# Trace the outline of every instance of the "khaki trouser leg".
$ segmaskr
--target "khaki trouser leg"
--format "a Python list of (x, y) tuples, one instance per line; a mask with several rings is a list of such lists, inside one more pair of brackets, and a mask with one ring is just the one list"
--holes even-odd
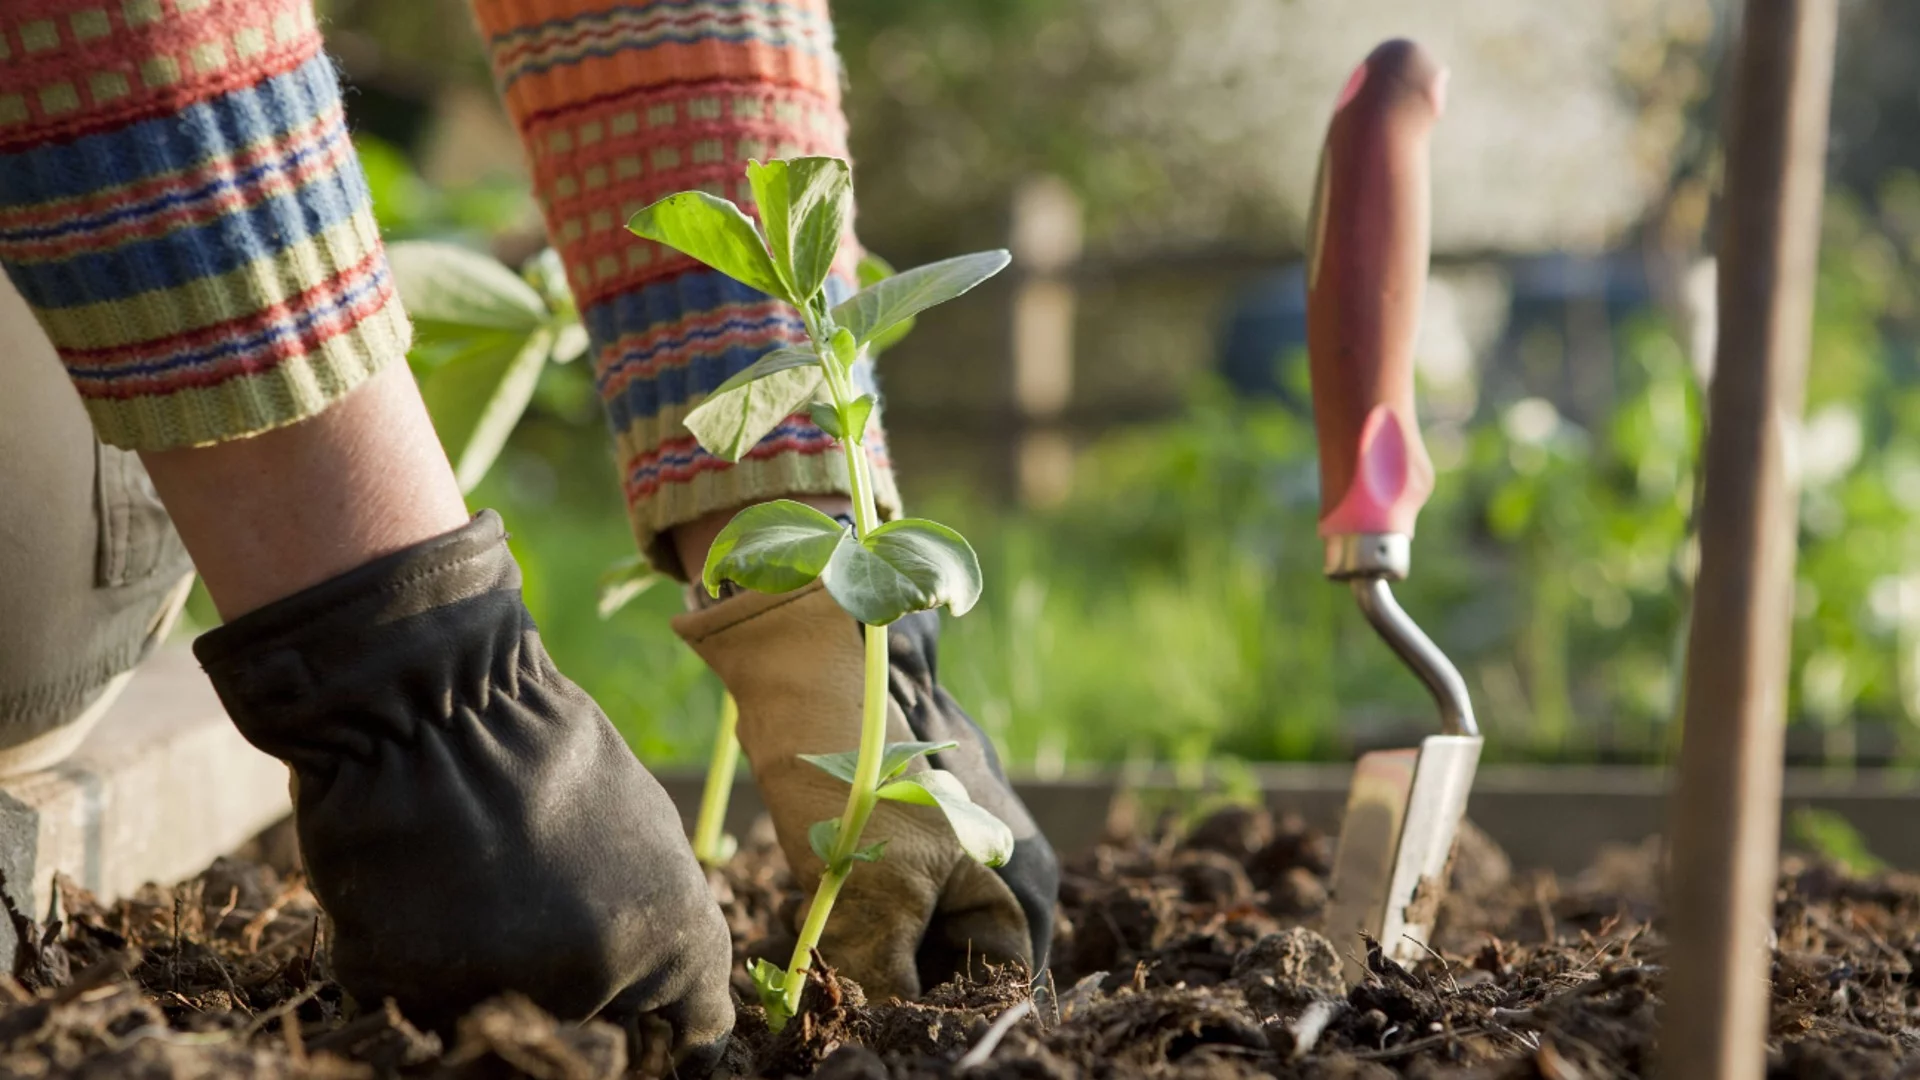
[(124, 684), (132, 668), (162, 639), (185, 598), (192, 568), (136, 456), (100, 444), (51, 346), (10, 283), (0, 275), (0, 776), (46, 767), (69, 754)]

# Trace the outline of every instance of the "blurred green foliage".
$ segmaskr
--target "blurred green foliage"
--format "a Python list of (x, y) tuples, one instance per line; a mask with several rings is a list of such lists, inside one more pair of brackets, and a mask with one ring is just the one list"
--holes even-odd
[[(1053, 773), (1073, 763), (1335, 758), (1424, 729), (1432, 714), (1419, 686), (1372, 636), (1344, 590), (1322, 579), (1311, 421), (1279, 404), (1238, 402), (1212, 384), (1197, 386), (1172, 420), (1112, 429), (1083, 450), (1071, 499), (1048, 512), (1022, 512), (981, 502), (977, 488), (908, 491), (916, 507), (968, 532), (981, 554), (988, 590), (973, 614), (948, 623), (941, 676), (1019, 767)], [(1434, 438), (1438, 492), (1423, 516), (1402, 604), (1458, 662), (1474, 694), (1494, 759), (1655, 760), (1671, 745), (1693, 564), (1702, 398), (1683, 334), (1650, 310), (1615, 328), (1616, 396), (1603, 421), (1583, 429), (1540, 398), (1483, 402), (1469, 424)], [(1920, 177), (1898, 173), (1868, 197), (1835, 193), (1827, 214), (1805, 428), (1797, 459), (1804, 483), (1789, 713), (1831, 753), (1847, 758), (1864, 731), (1903, 761), (1920, 752), (1920, 442)], [(683, 603), (677, 588), (650, 589), (604, 622), (595, 611), (602, 573), (633, 552), (588, 364), (545, 364), (529, 408), (471, 502), (501, 509), (525, 573), (527, 599), (555, 657), (602, 705), (647, 761), (692, 763), (709, 749), (720, 688), (666, 625)], [(451, 237), (475, 245), (524, 214), (524, 190), (432, 191), (386, 149), (362, 148), (390, 235)], [(1282, 369), (1305, 378), (1296, 355)]]

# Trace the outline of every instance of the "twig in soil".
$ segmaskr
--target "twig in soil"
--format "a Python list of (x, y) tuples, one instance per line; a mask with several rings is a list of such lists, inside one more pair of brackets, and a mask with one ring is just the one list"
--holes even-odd
[(1402, 934), (1405, 939), (1412, 942), (1418, 946), (1430, 956), (1441, 963), (1444, 973), (1447, 977), (1452, 993), (1457, 995), (1460, 991), (1456, 981), (1451, 973), (1450, 965), (1446, 959), (1426, 943), (1415, 938), (1411, 935)]
[(987, 1062), (992, 1053), (1012, 1027), (1033, 1010), (1033, 1000), (1025, 999), (1003, 1012), (985, 1032), (978, 1043), (956, 1062), (956, 1071), (971, 1069)]
[(1360, 1060), (1381, 1061), (1417, 1054), (1429, 1049), (1460, 1039), (1489, 1033), (1486, 1029), (1475, 1028), (1460, 1032), (1445, 1031), (1381, 1050), (1352, 1052), (1353, 1057)]
[(324, 982), (316, 981), (272, 1008), (255, 1016), (244, 1030), (243, 1037), (248, 1038), (264, 1030), (267, 1025), (293, 1012), (316, 996), (324, 986)]

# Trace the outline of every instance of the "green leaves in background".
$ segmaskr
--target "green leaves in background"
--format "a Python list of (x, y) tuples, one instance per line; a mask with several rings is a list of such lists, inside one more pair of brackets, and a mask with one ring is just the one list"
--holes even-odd
[(830, 157), (806, 157), (749, 164), (747, 172), (775, 269), (788, 288), (782, 296), (797, 306), (806, 306), (820, 290), (829, 274), (846, 227), (851, 199), (851, 176), (846, 161)]
[(730, 201), (697, 190), (673, 194), (637, 212), (628, 222), (629, 230), (644, 238), (664, 244), (770, 296), (786, 298), (787, 290), (752, 220)]
[(557, 256), (542, 255), (531, 262), (526, 278), (489, 256), (451, 243), (409, 240), (388, 246), (388, 256), (400, 295), (415, 325), (416, 347), (412, 356), (423, 398), (463, 492), (471, 492), (489, 470), (528, 407), (547, 362), (569, 362), (586, 352), (587, 338), (565, 286)]
[(948, 606), (956, 616), (964, 614), (979, 598), (982, 586), (979, 563), (973, 549), (958, 532), (932, 521), (908, 518), (881, 525), (863, 540), (848, 539), (835, 549), (820, 576), (839, 605), (867, 625), (885, 625), (910, 612)]
[(936, 807), (943, 813), (961, 845), (970, 857), (990, 867), (1003, 866), (1011, 856), (1015, 843), (1010, 827), (984, 808), (973, 802), (959, 779), (945, 770), (933, 769), (924, 772), (909, 774), (878, 789), (877, 795), (881, 799), (911, 804)]
[(527, 335), (549, 322), (549, 305), (537, 290), (519, 275), (492, 257), (455, 244), (430, 241), (409, 241), (390, 245), (388, 258), (401, 298), (418, 334), (431, 338), (471, 336), (475, 331), (490, 330)]
[(627, 604), (667, 578), (652, 569), (644, 555), (636, 554), (621, 559), (608, 568), (600, 577), (596, 608), (599, 619), (608, 619)]
[(837, 323), (851, 331), (859, 343), (865, 346), (893, 327), (927, 309), (963, 295), (1007, 266), (1011, 259), (1008, 251), (996, 250), (954, 257), (885, 277), (834, 308), (832, 314)]
[(710, 547), (702, 581), (711, 595), (717, 596), (722, 583), (729, 580), (763, 593), (782, 593), (801, 588), (817, 578), (843, 540), (851, 534), (848, 527), (812, 507), (789, 499), (753, 505), (740, 512), (722, 529)]

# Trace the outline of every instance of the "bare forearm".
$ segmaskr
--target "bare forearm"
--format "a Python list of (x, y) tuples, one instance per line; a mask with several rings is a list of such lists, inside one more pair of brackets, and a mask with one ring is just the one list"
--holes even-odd
[(231, 619), (385, 555), (463, 525), (468, 513), (406, 365), (394, 364), (315, 418), (253, 437), (198, 448), (145, 452), (141, 456), (222, 617)]

